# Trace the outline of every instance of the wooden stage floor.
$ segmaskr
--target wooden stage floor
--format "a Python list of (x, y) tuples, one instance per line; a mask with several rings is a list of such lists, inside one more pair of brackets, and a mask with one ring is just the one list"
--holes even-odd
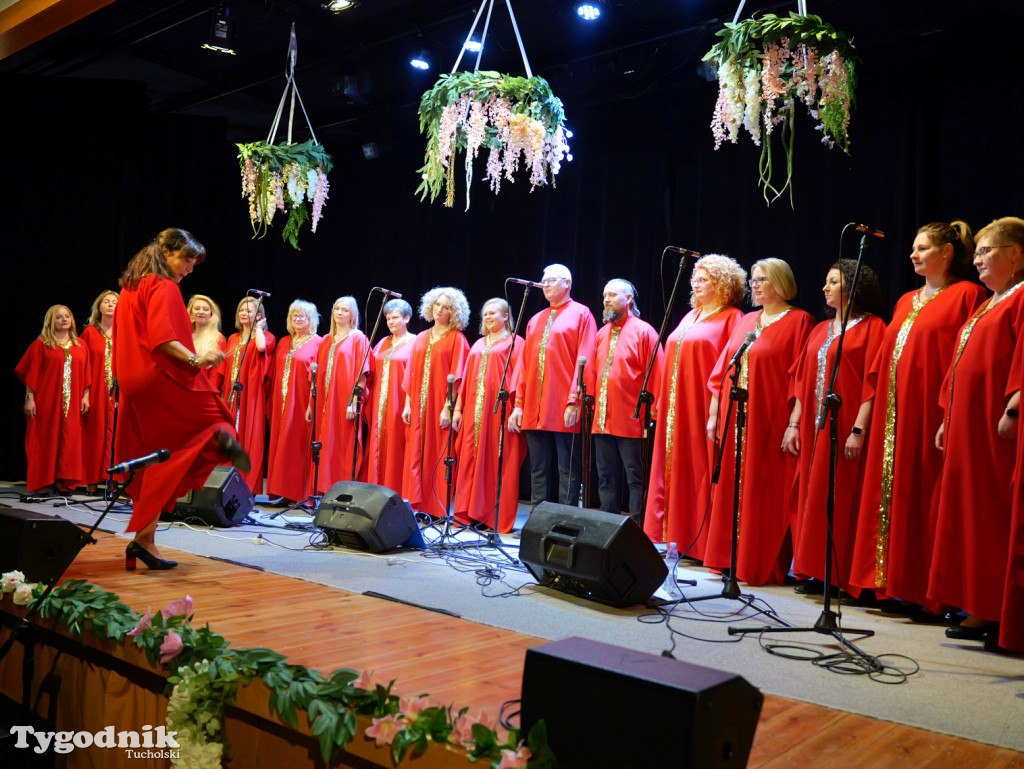
[[(97, 532), (98, 545), (86, 547), (66, 576), (84, 579), (117, 594), (137, 611), (156, 610), (187, 594), (193, 597), (196, 623), (208, 623), (238, 648), (266, 646), (288, 656), (290, 661), (328, 673), (340, 667), (373, 670), (384, 679), (396, 679), (395, 692), (402, 695), (430, 694), (432, 699), (496, 716), (503, 702), (519, 699), (525, 650), (545, 640), (482, 625), (438, 613), (164, 548), (165, 556), (180, 561), (177, 570), (151, 573), (140, 562), (138, 572), (125, 572), (123, 562), (124, 538)], [(817, 767), (930, 767), (1024, 768), (1024, 754), (979, 743), (774, 696), (766, 696), (748, 767), (770, 769)]]

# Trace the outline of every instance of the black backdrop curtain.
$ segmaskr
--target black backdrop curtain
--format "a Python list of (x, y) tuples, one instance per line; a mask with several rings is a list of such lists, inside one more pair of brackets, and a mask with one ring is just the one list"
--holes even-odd
[[(39, 331), (48, 305), (69, 304), (81, 329), (94, 296), (115, 284), (127, 260), (161, 228), (176, 225), (191, 230), (207, 247), (209, 259), (182, 283), (183, 294), (208, 293), (221, 304), (229, 335), (234, 306), (248, 288), (267, 289), (270, 329), (283, 336), (287, 304), (298, 297), (316, 302), (327, 326), (333, 299), (351, 293), (363, 305), (371, 285), (401, 291), (416, 309), (420, 295), (435, 284), (462, 287), (476, 313), (487, 298), (502, 294), (505, 276), (539, 279), (544, 264), (563, 261), (574, 272), (573, 296), (599, 313), (602, 285), (612, 277), (628, 277), (637, 287), (642, 315), (657, 327), (677, 257), (658, 262), (666, 244), (731, 255), (747, 267), (758, 258), (778, 256), (792, 264), (801, 290), (796, 303), (822, 318), (820, 288), (839, 251), (841, 226), (853, 220), (885, 230), (886, 239), (872, 241), (866, 259), (883, 281), (887, 312), (902, 293), (918, 285), (907, 258), (915, 229), (928, 221), (965, 218), (976, 230), (997, 216), (1023, 215), (1019, 31), (1024, 14), (1015, 4), (981, 4), (1001, 9), (998, 18), (978, 12), (966, 18), (935, 18), (934, 32), (898, 34), (877, 17), (858, 13), (850, 2), (827, 19), (854, 35), (864, 60), (851, 128), (851, 156), (823, 148), (805, 110), (798, 114), (793, 210), (786, 197), (767, 208), (756, 185), (758, 150), (746, 135), (715, 153), (709, 125), (718, 87), (692, 74), (697, 55), (644, 94), (601, 94), (597, 88), (566, 108), (575, 160), (564, 165), (555, 189), (529, 191), (524, 178), (504, 185), (498, 198), (476, 181), (468, 213), (460, 177), (454, 210), (419, 202), (414, 193), (424, 145), (413, 109), (401, 110), (375, 137), (386, 149), (380, 159), (366, 162), (353, 138), (320, 136), (335, 157), (329, 200), (317, 235), (302, 232), (299, 253), (280, 241), (281, 219), (263, 240), (252, 240), (233, 147), (222, 119), (148, 115), (143, 85), (134, 82), (0, 77), (6, 112), (0, 131), (6, 150), (0, 233), (9, 320), (0, 376), (0, 480), (25, 478), (23, 395), (12, 368)], [(908, 15), (924, 13), (929, 3), (885, 3)], [(841, 253), (853, 258), (859, 238), (849, 235)], [(544, 305), (538, 291), (527, 304), (530, 315)], [(684, 290), (672, 324), (684, 313), (688, 292)], [(479, 316), (474, 316), (467, 336), (474, 338)], [(518, 307), (519, 288), (508, 297)]]

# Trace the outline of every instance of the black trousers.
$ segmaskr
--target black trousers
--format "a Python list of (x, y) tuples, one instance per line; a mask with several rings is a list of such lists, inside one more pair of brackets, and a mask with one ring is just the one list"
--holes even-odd
[(553, 463), (557, 460), (558, 486), (557, 503), (575, 506), (579, 501), (582, 465), (580, 444), (577, 434), (538, 430), (524, 430), (529, 453), (531, 484), (531, 504), (534, 506), (550, 499), (553, 484), (550, 469)]
[(629, 513), (634, 516), (639, 516), (642, 512), (642, 470), (641, 439), (595, 434), (593, 438), (593, 450), (598, 480), (598, 490), (601, 511), (619, 514), (622, 510), (623, 484), (623, 472), (629, 489)]

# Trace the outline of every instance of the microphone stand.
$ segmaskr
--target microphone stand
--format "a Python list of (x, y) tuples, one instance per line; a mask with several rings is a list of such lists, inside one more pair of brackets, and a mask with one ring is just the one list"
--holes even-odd
[[(115, 375), (112, 385), (113, 405), (113, 420), (108, 469), (116, 465), (115, 458), (115, 452), (116, 438), (119, 410), (119, 386)], [(117, 484), (112, 474), (108, 472), (104, 492), (104, 501), (109, 502), (114, 494)]]
[[(641, 514), (645, 514), (649, 489), (650, 457), (651, 452), (650, 441), (650, 432), (653, 422), (650, 417), (651, 407), (654, 403), (654, 397), (647, 388), (654, 364), (657, 357), (657, 350), (663, 343), (686, 263), (687, 256), (701, 257), (697, 252), (688, 252), (681, 255), (679, 266), (658, 335), (655, 350), (647, 364), (636, 406), (632, 415), (633, 420), (639, 418), (643, 406), (641, 456), (641, 479), (642, 485)], [(669, 251), (670, 246), (663, 250), (662, 257)]]
[[(453, 476), (456, 463), (456, 459), (452, 452), (452, 444), (454, 429), (449, 423), (446, 440), (446, 452), (444, 461), (445, 469), (446, 492), (445, 515), (445, 523), (437, 546), (443, 545), (448, 539), (454, 538), (453, 528), (454, 518), (452, 509), (453, 483)], [(455, 397), (453, 382), (449, 386), (450, 391), (447, 398), (449, 420), (454, 413)], [(456, 543), (453, 547), (460, 547), (461, 543)]]
[(254, 313), (254, 317), (250, 319), (249, 334), (243, 347), (238, 367), (228, 400), (228, 407), (234, 405), (235, 411), (235, 428), (237, 433), (240, 422), (241, 400), (240, 395), (244, 389), (244, 385), (238, 380), (242, 372), (247, 350), (253, 338), (260, 314), (262, 303), (262, 295), (259, 295), (256, 300), (256, 309)]
[[(361, 419), (363, 399), (366, 390), (360, 385), (360, 381), (366, 372), (367, 360), (373, 345), (373, 340), (378, 330), (383, 314), (383, 309), (389, 297), (385, 294), (376, 318), (374, 326), (368, 341), (369, 341), (362, 360), (357, 371), (362, 372), (357, 376), (348, 402), (351, 403), (354, 399), (356, 403), (356, 423), (353, 444), (352, 481), (356, 481), (356, 471), (358, 459), (358, 450), (359, 446), (358, 433), (361, 426)], [(367, 299), (367, 307), (373, 293), (373, 289)]]
[(581, 445), (581, 457), (582, 469), (581, 473), (582, 493), (583, 508), (590, 508), (591, 456), (592, 447), (591, 443), (592, 437), (591, 432), (595, 398), (593, 394), (588, 394), (584, 377), (581, 377), (578, 387), (581, 406), (579, 424), (579, 430)]
[(286, 514), (291, 511), (300, 509), (316, 514), (318, 510), (321, 497), (318, 492), (320, 453), (323, 444), (317, 438), (317, 391), (317, 377), (319, 372), (315, 372), (311, 378), (311, 412), (312, 416), (311, 429), (311, 453), (314, 465), (314, 477), (312, 493), (300, 501), (280, 512), (272, 514), (269, 518), (275, 518), (279, 515)]
[(751, 632), (761, 633), (812, 632), (830, 636), (864, 662), (871, 671), (881, 670), (882, 666), (845, 638), (844, 633), (865, 637), (873, 636), (875, 631), (840, 627), (837, 613), (831, 609), (834, 506), (838, 453), (838, 410), (842, 404), (841, 399), (835, 392), (835, 385), (841, 362), (846, 329), (854, 301), (858, 278), (869, 232), (863, 232), (845, 311), (842, 317), (839, 337), (836, 342), (836, 352), (830, 373), (828, 387), (824, 396), (824, 409), (816, 423), (816, 429), (823, 430), (828, 419), (830, 444), (828, 488), (826, 502), (825, 583), (823, 610), (812, 627), (796, 627), (786, 623), (782, 626), (751, 628), (729, 627), (728, 632), (729, 636)]

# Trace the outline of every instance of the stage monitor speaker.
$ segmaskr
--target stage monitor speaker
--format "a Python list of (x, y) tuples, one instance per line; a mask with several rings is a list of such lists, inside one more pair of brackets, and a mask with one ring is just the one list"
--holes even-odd
[(333, 485), (321, 499), (314, 525), (324, 530), (330, 543), (353, 549), (378, 553), (394, 549), (403, 544), (423, 547), (422, 537), (411, 509), (398, 493), (386, 487), (366, 483), (341, 481)]
[[(549, 744), (563, 769), (674, 767), (697, 769), (732, 769), (746, 766), (763, 701), (763, 694), (738, 675), (591, 640), (573, 637), (527, 649), (523, 674), (521, 723), (524, 733), (541, 719), (545, 721)], [(598, 736), (616, 735), (615, 739), (603, 739)]]
[(170, 521), (200, 521), (208, 526), (225, 528), (241, 523), (254, 507), (255, 499), (248, 485), (232, 465), (216, 466), (201, 489), (192, 491), (177, 500), (173, 512), (161, 514), (161, 520)]
[(5, 570), (15, 570), (23, 572), (28, 582), (46, 582), (59, 575), (86, 536), (83, 530), (71, 522), (59, 517), (16, 508), (0, 508), (0, 566)]
[(646, 602), (664, 581), (668, 573), (663, 558), (636, 522), (629, 516), (543, 502), (532, 511), (521, 533), (520, 557), (540, 584), (554, 587), (565, 592), (617, 607)]

